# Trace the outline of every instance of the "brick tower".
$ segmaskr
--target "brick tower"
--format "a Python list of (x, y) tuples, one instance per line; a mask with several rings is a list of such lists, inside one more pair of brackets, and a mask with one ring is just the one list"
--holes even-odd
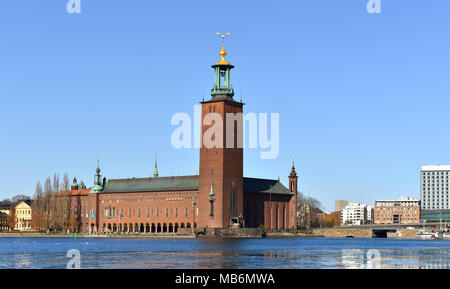
[(202, 117), (199, 184), (198, 209), (195, 213), (199, 227), (219, 228), (243, 226), (243, 147), (242, 143), (243, 135), (243, 124), (242, 119), (243, 103), (233, 100), (234, 92), (230, 80), (230, 71), (235, 67), (225, 60), (226, 52), (222, 43), (221, 60), (211, 67), (215, 70), (215, 81), (211, 94), (212, 98), (202, 102)]

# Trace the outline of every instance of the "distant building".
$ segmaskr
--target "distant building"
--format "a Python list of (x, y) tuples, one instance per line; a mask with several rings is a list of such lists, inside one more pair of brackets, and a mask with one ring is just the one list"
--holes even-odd
[(9, 215), (5, 213), (1, 212), (0, 213), (0, 231), (8, 231), (9, 229), (8, 223), (8, 219)]
[(7, 205), (0, 205), (0, 213), (4, 213), (5, 214), (10, 215), (11, 209), (11, 205), (9, 204), (5, 204)]
[(373, 223), (374, 211), (374, 206), (367, 206), (367, 224), (371, 224)]
[(420, 179), (421, 193), (421, 199), (422, 219), (429, 222), (438, 221), (450, 221), (449, 184), (450, 165), (436, 165), (434, 166), (422, 166)]
[(339, 226), (341, 223), (341, 211), (336, 211), (324, 215), (325, 225), (325, 226), (332, 227)]
[(21, 201), (15, 208), (16, 220), (15, 229), (21, 231), (30, 230), (31, 228), (31, 218), (32, 216), (31, 201), (29, 200), (25, 201)]
[(363, 204), (355, 203), (351, 203), (348, 205), (342, 210), (341, 215), (341, 223), (345, 225), (363, 225), (367, 223), (367, 205)]
[(379, 200), (375, 201), (374, 214), (374, 224), (409, 224), (418, 223), (420, 219), (420, 200), (407, 197), (402, 197), (397, 200)]
[(335, 203), (335, 209), (336, 213), (337, 211), (341, 211), (348, 205), (348, 201), (346, 200), (336, 200)]

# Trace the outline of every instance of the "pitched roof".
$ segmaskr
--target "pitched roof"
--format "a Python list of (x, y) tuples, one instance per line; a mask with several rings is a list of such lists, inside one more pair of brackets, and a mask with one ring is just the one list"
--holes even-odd
[[(176, 176), (168, 177), (146, 178), (116, 179), (109, 179), (102, 193), (116, 193), (139, 192), (149, 192), (172, 191), (180, 191), (199, 190), (199, 175), (193, 175), (191, 176)], [(244, 177), (243, 181), (244, 183), (244, 192), (264, 193), (281, 194), (291, 194), (286, 187), (277, 180), (250, 178)]]
[(279, 194), (291, 194), (289, 191), (280, 181), (276, 180), (267, 179), (253, 178), (244, 177), (244, 192), (264, 193)]
[(198, 176), (177, 176), (175, 177), (168, 177), (146, 178), (117, 179), (112, 179), (108, 180), (106, 185), (102, 193), (115, 193), (119, 192), (123, 193), (128, 192), (149, 192), (170, 191), (193, 190), (198, 190)]
[(12, 204), (4, 204), (0, 205), (0, 210), (10, 210), (12, 206)]
[(25, 204), (29, 207), (31, 207), (32, 201), (30, 200), (25, 200), (21, 201), (15, 205), (15, 209), (16, 208), (22, 205), (23, 204)]

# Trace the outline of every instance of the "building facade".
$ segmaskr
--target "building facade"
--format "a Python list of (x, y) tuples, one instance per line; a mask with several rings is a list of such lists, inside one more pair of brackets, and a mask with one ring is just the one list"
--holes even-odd
[(367, 213), (367, 224), (372, 224), (374, 220), (374, 206), (367, 205), (369, 206), (366, 207)]
[(18, 204), (15, 207), (15, 215), (16, 219), (15, 230), (23, 231), (30, 230), (31, 230), (32, 210), (31, 205), (31, 201), (29, 200), (27, 201), (22, 201)]
[(363, 225), (367, 223), (367, 205), (363, 204), (355, 203), (351, 203), (345, 207), (341, 212), (341, 223), (344, 225)]
[(407, 197), (402, 197), (397, 200), (379, 200), (375, 201), (374, 212), (374, 224), (412, 224), (420, 222), (420, 200)]
[(348, 205), (348, 201), (346, 200), (335, 200), (335, 211), (338, 212), (336, 211), (341, 211)]
[[(80, 188), (75, 178), (70, 192), (71, 198), (71, 213), (76, 220), (82, 232), (104, 233), (109, 232), (136, 232), (169, 233), (187, 232), (193, 229), (253, 227), (263, 226), (270, 230), (280, 230), (295, 229), (297, 225), (296, 205), (297, 201), (298, 177), (293, 164), (288, 178), (289, 182), (288, 189), (278, 180), (243, 177), (243, 149), (240, 142), (243, 138), (243, 125), (242, 116), (244, 103), (233, 100), (234, 93), (230, 80), (231, 70), (235, 67), (225, 60), (226, 52), (222, 45), (221, 60), (212, 66), (216, 77), (211, 92), (211, 99), (202, 101), (202, 118), (200, 158), (199, 175), (185, 176), (159, 177), (156, 161), (153, 177), (145, 178), (111, 179), (101, 178), (99, 164), (94, 177), (94, 186), (90, 189)], [(212, 130), (215, 134), (213, 139), (215, 146), (203, 144), (204, 136), (211, 135)], [(220, 131), (216, 131), (216, 122), (222, 120)], [(231, 122), (225, 121), (230, 114), (233, 118)], [(222, 131), (222, 138), (216, 135)], [(233, 135), (227, 133), (231, 128)]]
[(421, 171), (421, 208), (424, 210), (445, 210), (450, 209), (449, 202), (449, 181), (450, 165), (442, 166), (422, 166)]
[(0, 212), (0, 231), (8, 231), (9, 229), (8, 221), (9, 215), (3, 212)]

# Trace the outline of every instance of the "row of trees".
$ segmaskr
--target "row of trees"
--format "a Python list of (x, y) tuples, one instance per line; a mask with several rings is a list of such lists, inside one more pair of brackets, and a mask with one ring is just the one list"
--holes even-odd
[(69, 192), (67, 192), (70, 188), (70, 183), (68, 174), (65, 174), (61, 182), (58, 173), (54, 173), (53, 178), (47, 177), (43, 185), (37, 181), (35, 193), (32, 204), (32, 226), (38, 230), (44, 231), (48, 230), (57, 231), (69, 230), (73, 231), (79, 227), (78, 219), (71, 214), (71, 200)]

